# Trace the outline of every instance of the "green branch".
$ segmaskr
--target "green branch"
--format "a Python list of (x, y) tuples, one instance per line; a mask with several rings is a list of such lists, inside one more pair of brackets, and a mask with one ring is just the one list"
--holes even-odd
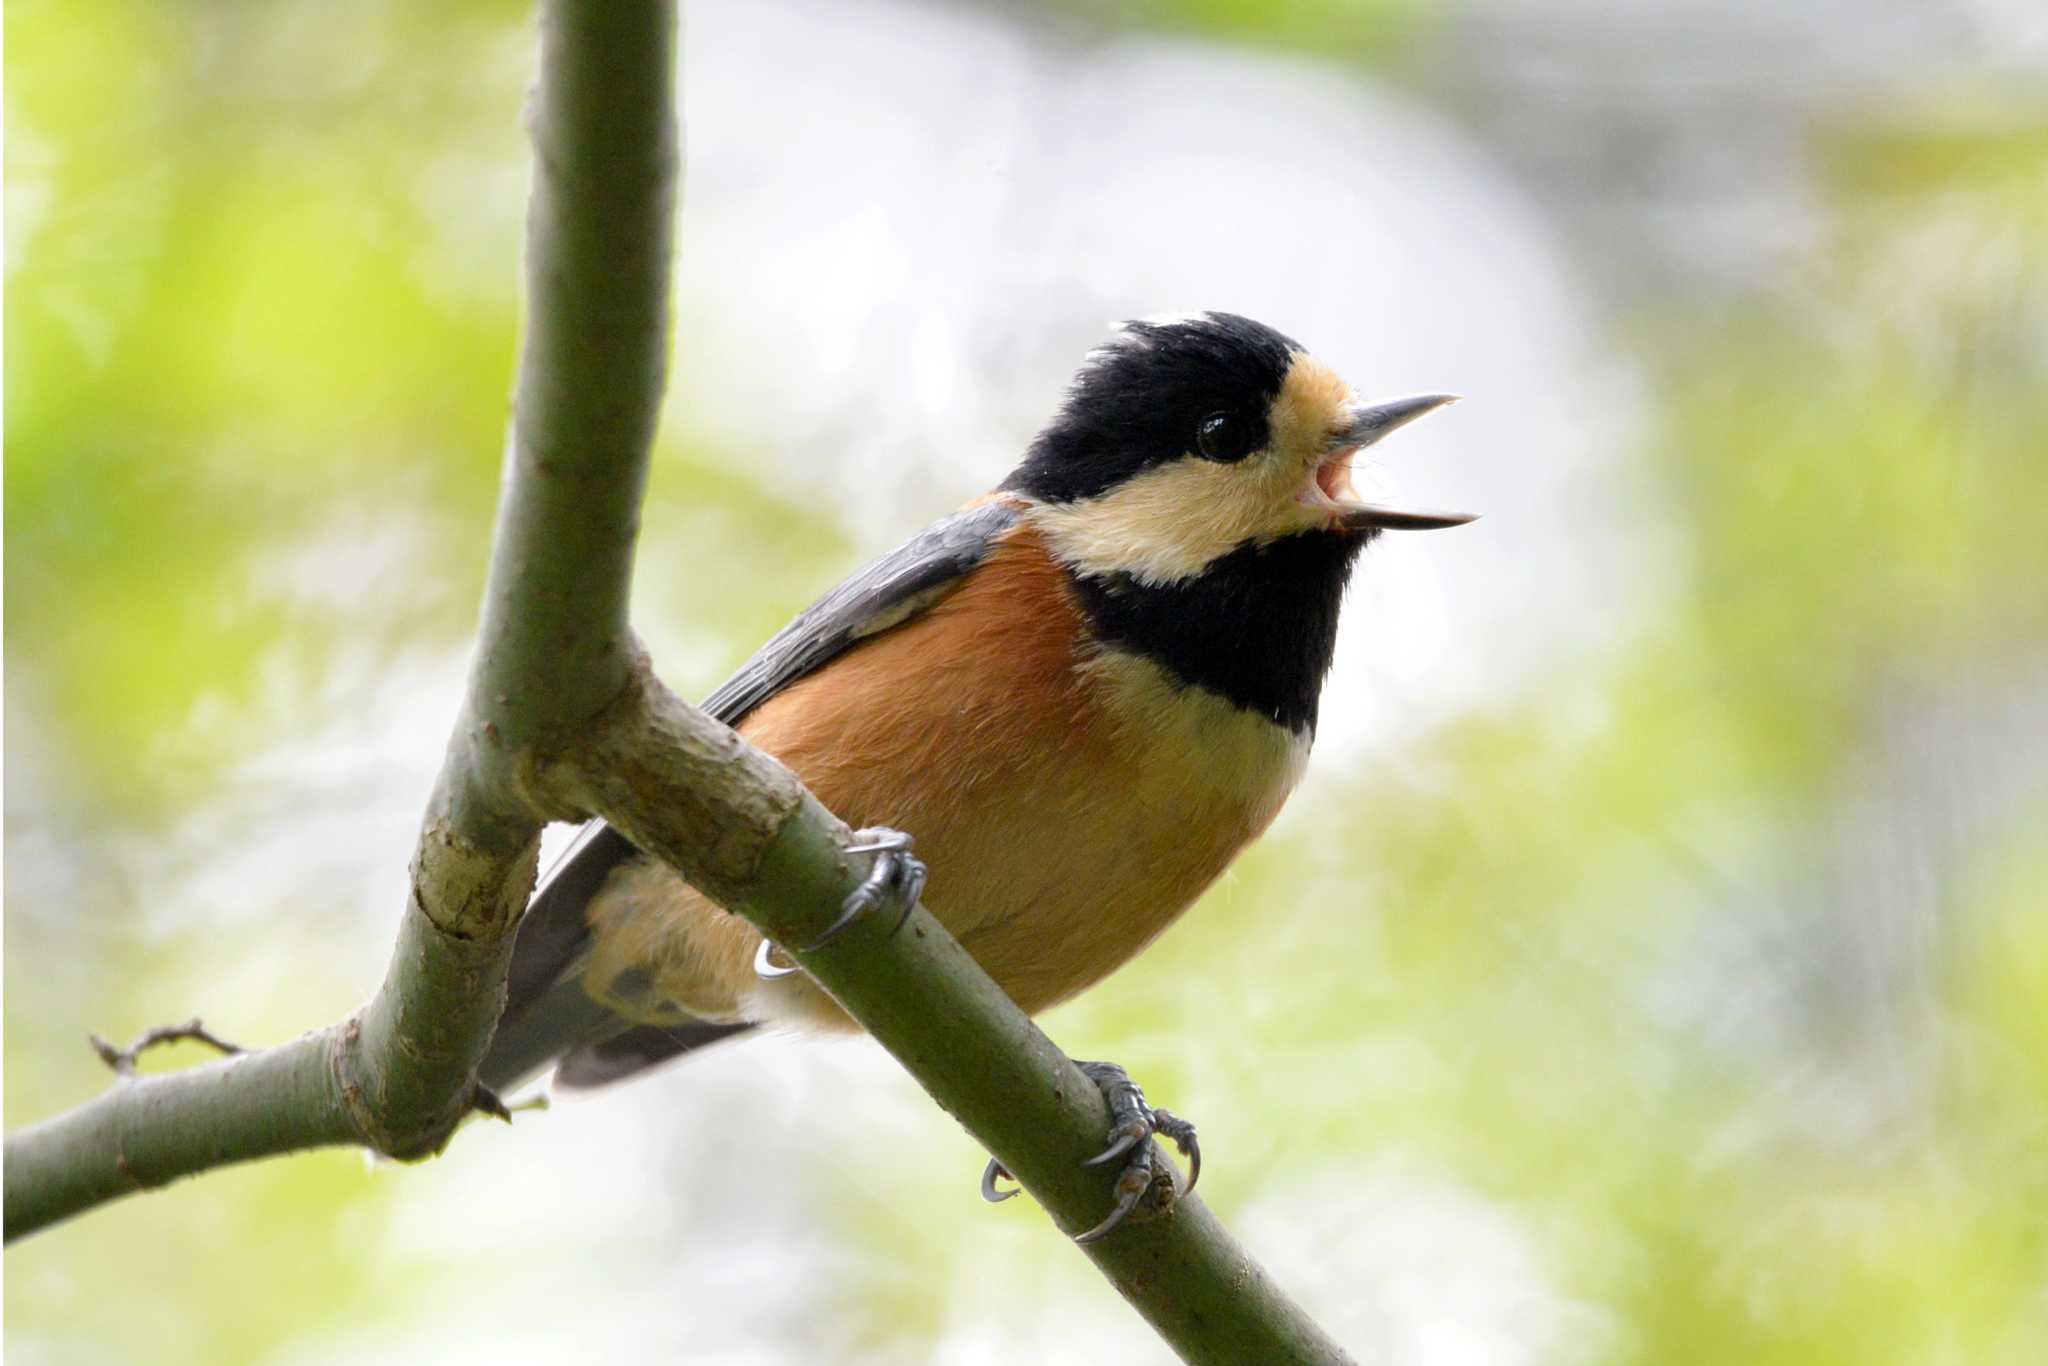
[[(778, 763), (666, 691), (643, 666), (632, 686), (575, 749), (536, 763), (536, 779), (600, 814), (707, 894), (749, 919), (779, 945), (814, 943), (867, 871), (867, 858), (844, 853), (850, 832)], [(1112, 1204), (1114, 1173), (1080, 1165), (1101, 1148), (1111, 1122), (1101, 1093), (921, 906), (898, 935), (890, 936), (892, 916), (867, 916), (821, 951), (794, 956), (1046, 1209), (1070, 1236), (1096, 1225)], [(1184, 1195), (1148, 1222), (1133, 1218), (1108, 1237), (1081, 1249), (1185, 1361), (1196, 1363), (1342, 1363), (1351, 1359), (1278, 1288), (1196, 1197)]]
[(250, 1159), (356, 1141), (353, 1127), (334, 1080), (331, 1054), (337, 1031), (329, 1029), (224, 1062), (142, 1079), (121, 1078), (95, 1101), (9, 1135), (5, 1147), (5, 1232), (9, 1241), (117, 1197), (161, 1186), (188, 1174)]
[[(469, 691), (417, 846), (411, 896), (385, 983), (358, 1016), (290, 1043), (161, 1077), (121, 1077), (100, 1099), (7, 1138), (5, 1220), (9, 1240), (124, 1194), (232, 1162), (331, 1144), (358, 1144), (402, 1159), (437, 1153), (478, 1098), (474, 1079), (502, 1006), (513, 935), (532, 885), (539, 827), (547, 819), (599, 814), (783, 945), (813, 941), (867, 869), (843, 850), (848, 832), (786, 769), (660, 687), (626, 626), (631, 558), (666, 355), (666, 298), (675, 188), (674, 17), (669, 0), (543, 3), (541, 72), (532, 118), (536, 165), (529, 217), (527, 324), (493, 554)], [(921, 907), (893, 939), (877, 916), (800, 961), (1072, 1234), (1098, 1223), (1112, 1200), (1113, 1175), (1082, 1167), (1110, 1124), (1101, 1094)], [(1263, 1274), (1199, 1200), (1185, 1194), (1084, 1250), (1187, 1362), (1346, 1362), (1344, 1354)]]
[(93, 1102), (7, 1137), (5, 1152), (5, 1237), (11, 1240), (119, 1196), (229, 1163), (330, 1144), (357, 1144), (400, 1159), (436, 1153), (477, 1100), (475, 1073), (501, 1012), (514, 932), (533, 884), (540, 826), (555, 813), (532, 801), (515, 757), (526, 747), (574, 734), (626, 687), (631, 659), (626, 621), (633, 541), (665, 366), (667, 285), (676, 182), (673, 0), (545, 1), (540, 70), (531, 118), (536, 157), (527, 259), (529, 307), (497, 530), (469, 691), (416, 846), (412, 888), (385, 983), (355, 1017), (290, 1043), (163, 1076), (121, 1079)]

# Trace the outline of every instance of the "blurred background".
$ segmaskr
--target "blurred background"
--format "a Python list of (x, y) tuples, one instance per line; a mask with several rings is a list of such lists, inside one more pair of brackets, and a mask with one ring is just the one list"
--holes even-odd
[[(838, 575), (999, 478), (1111, 319), (1176, 308), (1240, 310), (1295, 334), (1371, 397), (1448, 388), (1467, 400), (1383, 447), (1382, 477), (1419, 501), (1486, 513), (1471, 529), (1375, 546), (1355, 582), (1311, 777), (1273, 833), (1153, 951), (1044, 1024), (1075, 1055), (1117, 1058), (1204, 1133), (1206, 1195), (1273, 1272), (1366, 1363), (2037, 1363), (2048, 1357), (2048, 11), (2032, 1), (1136, 0), (1008, 5), (691, 0), (684, 25), (687, 152), (673, 385), (645, 520), (636, 616), (668, 681), (698, 696)], [(11, 1128), (88, 1098), (108, 1081), (83, 1040), (199, 1015), (226, 1037), (261, 1044), (340, 1017), (373, 989), (390, 946), (413, 835), (458, 699), (486, 550), (516, 337), (533, 23), (523, 4), (16, 2), (6, 6), (5, 1115)], [(722, 1048), (644, 1083), (462, 1132), (445, 1161), (405, 1170), (334, 1152), (233, 1170), (111, 1207), (7, 1251), (6, 1352), (20, 1364), (467, 1362), (1160, 1362), (1164, 1349), (1026, 1200), (988, 1209), (973, 1194), (982, 1154), (871, 1044)]]

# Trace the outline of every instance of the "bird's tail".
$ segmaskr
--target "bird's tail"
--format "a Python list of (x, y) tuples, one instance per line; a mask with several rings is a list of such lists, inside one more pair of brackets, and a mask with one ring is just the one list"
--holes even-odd
[(691, 1021), (661, 1026), (638, 1024), (588, 996), (580, 982), (591, 943), (585, 910), (614, 869), (639, 854), (631, 842), (602, 822), (592, 822), (546, 874), (521, 923), (509, 971), (507, 1005), (479, 1074), (480, 1083), (501, 1095), (553, 1065), (556, 1084), (569, 1089), (601, 1086), (752, 1028), (746, 1024), (713, 1024)]

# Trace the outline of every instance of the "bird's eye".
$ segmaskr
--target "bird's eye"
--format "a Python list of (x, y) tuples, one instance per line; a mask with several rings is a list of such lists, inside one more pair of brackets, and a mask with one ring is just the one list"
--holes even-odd
[(1197, 446), (1202, 458), (1220, 462), (1232, 462), (1240, 460), (1250, 453), (1255, 440), (1251, 424), (1237, 413), (1219, 412), (1204, 418), (1199, 425), (1197, 433)]

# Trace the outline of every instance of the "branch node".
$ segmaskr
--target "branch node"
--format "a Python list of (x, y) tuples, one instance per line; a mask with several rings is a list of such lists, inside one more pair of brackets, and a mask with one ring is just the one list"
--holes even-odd
[(360, 1047), (362, 1032), (361, 1015), (358, 1011), (334, 1034), (329, 1053), (329, 1063), (342, 1109), (361, 1143), (379, 1156), (400, 1158), (399, 1141), (384, 1124), (376, 1106), (370, 1102), (368, 1089), (358, 1073), (356, 1054)]

